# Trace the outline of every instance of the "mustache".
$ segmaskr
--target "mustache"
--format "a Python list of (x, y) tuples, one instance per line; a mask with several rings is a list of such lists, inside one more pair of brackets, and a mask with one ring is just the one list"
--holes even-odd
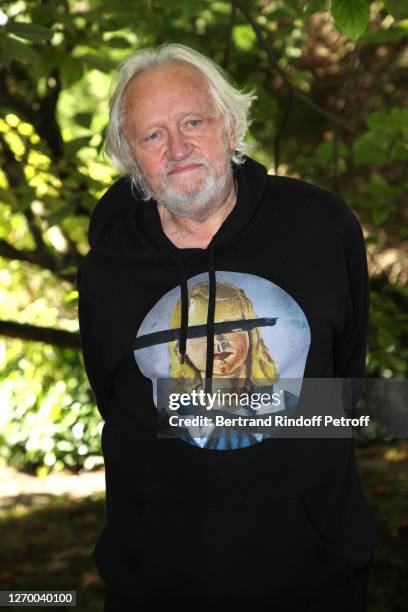
[(163, 179), (167, 177), (167, 175), (175, 170), (178, 170), (186, 166), (193, 164), (198, 164), (202, 165), (207, 168), (211, 168), (212, 164), (207, 158), (199, 158), (197, 159), (189, 158), (183, 163), (173, 164), (169, 165), (162, 171), (161, 178)]

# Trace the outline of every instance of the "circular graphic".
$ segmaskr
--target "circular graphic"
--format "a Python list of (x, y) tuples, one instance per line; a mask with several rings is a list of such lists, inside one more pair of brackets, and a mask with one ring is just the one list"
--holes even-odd
[[(248, 425), (255, 416), (263, 424), (275, 413), (288, 414), (294, 411), (301, 387), (310, 341), (310, 328), (302, 309), (290, 295), (274, 283), (258, 276), (233, 272), (216, 271), (216, 300), (214, 322), (213, 398), (204, 396), (205, 386), (208, 298), (209, 289), (207, 273), (200, 274), (188, 280), (188, 328), (184, 363), (178, 350), (181, 331), (181, 295), (179, 285), (167, 293), (152, 307), (138, 330), (134, 346), (135, 360), (142, 374), (152, 380), (154, 403), (161, 417), (170, 419), (170, 432), (191, 444), (212, 450), (231, 450), (257, 443), (273, 435), (273, 428), (258, 428)], [(221, 423), (224, 414), (227, 422), (234, 421), (232, 426), (217, 426), (216, 421)], [(178, 401), (183, 393), (189, 395), (190, 400)], [(266, 400), (259, 406), (259, 397), (263, 393)], [(225, 404), (224, 395), (230, 401)]]

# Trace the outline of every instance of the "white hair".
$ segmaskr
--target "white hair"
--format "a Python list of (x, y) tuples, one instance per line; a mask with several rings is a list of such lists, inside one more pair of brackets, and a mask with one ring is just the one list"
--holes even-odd
[(112, 84), (115, 88), (110, 100), (109, 122), (107, 128), (105, 149), (117, 171), (121, 174), (130, 176), (132, 180), (132, 185), (138, 189), (140, 195), (145, 199), (149, 199), (151, 194), (133, 157), (123, 131), (124, 114), (123, 109), (123, 96), (130, 81), (139, 74), (148, 69), (162, 65), (172, 61), (183, 61), (195, 67), (205, 79), (214, 102), (221, 112), (224, 120), (224, 125), (226, 134), (235, 136), (236, 144), (230, 160), (236, 164), (241, 164), (245, 161), (244, 157), (251, 147), (244, 140), (250, 124), (249, 111), (253, 101), (257, 98), (253, 89), (248, 92), (241, 91), (234, 87), (228, 74), (211, 60), (197, 51), (184, 45), (171, 43), (154, 48), (142, 49), (133, 54), (120, 64)]

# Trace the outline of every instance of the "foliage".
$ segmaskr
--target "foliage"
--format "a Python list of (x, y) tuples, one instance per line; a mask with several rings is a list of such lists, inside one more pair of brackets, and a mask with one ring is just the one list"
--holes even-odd
[[(369, 345), (371, 349), (369, 353), (367, 368), (371, 375), (378, 376), (392, 377), (394, 373), (402, 373), (406, 371), (406, 365), (408, 361), (408, 286), (387, 285), (379, 290), (374, 287), (370, 293), (371, 309), (369, 336)], [(394, 333), (397, 327), (398, 333)]]
[[(99, 453), (99, 418), (90, 396), (78, 349), (75, 271), (88, 249), (86, 234), (90, 211), (115, 176), (103, 153), (109, 86), (115, 66), (136, 49), (171, 41), (191, 45), (217, 61), (243, 89), (256, 88), (258, 96), (249, 137), (254, 156), (274, 172), (303, 178), (337, 192), (354, 208), (365, 227), (373, 272), (370, 340), (368, 365), (371, 375), (402, 376), (407, 375), (406, 342), (408, 324), (406, 288), (407, 269), (402, 254), (407, 239), (406, 174), (408, 119), (406, 81), (406, 42), (408, 31), (407, 1), (331, 0), (232, 0), (228, 1), (140, 0), (3, 0), (0, 16), (0, 162), (0, 336), (2, 420), (2, 454), (15, 464), (38, 469), (91, 467)], [(48, 328), (50, 345), (41, 344), (42, 328)], [(381, 262), (393, 252), (397, 252), (391, 264)]]
[(341, 30), (353, 40), (357, 40), (365, 30), (368, 24), (370, 11), (369, 3), (365, 0), (332, 0), (331, 8), (333, 17), (336, 24)]
[[(56, 350), (53, 346), (32, 342), (13, 341), (9, 348), (7, 362), (1, 376), (4, 381), (2, 393), (2, 406), (10, 406), (1, 414), (0, 455), (11, 465), (42, 475), (52, 468), (58, 470), (68, 467), (73, 470), (92, 469), (103, 464), (100, 452), (100, 438), (102, 423), (97, 412), (84, 375), (82, 362), (79, 351), (67, 348)], [(21, 370), (25, 371), (25, 377), (21, 378)]]

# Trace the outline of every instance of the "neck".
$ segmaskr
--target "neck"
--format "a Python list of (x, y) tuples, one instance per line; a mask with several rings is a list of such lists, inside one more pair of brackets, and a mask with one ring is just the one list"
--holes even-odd
[(236, 204), (236, 190), (234, 178), (231, 176), (227, 193), (222, 195), (218, 201), (211, 204), (206, 212), (197, 217), (186, 217), (173, 214), (161, 203), (157, 204), (163, 230), (167, 237), (179, 248), (206, 248), (224, 221)]

